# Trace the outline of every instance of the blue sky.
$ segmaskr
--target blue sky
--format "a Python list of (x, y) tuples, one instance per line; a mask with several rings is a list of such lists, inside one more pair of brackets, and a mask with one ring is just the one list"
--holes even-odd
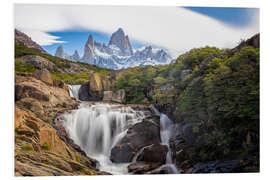
[(221, 48), (229, 48), (237, 45), (240, 39), (246, 39), (259, 32), (259, 9), (253, 8), (227, 8), (205, 7), (173, 7), (127, 6), (105, 6), (83, 5), (71, 5), (17, 4), (15, 7), (15, 27), (28, 35), (35, 41), (51, 54), (54, 54), (57, 46), (63, 45), (65, 52), (71, 55), (77, 49), (81, 57), (83, 55), (84, 45), (87, 40), (90, 33), (97, 42), (108, 44), (109, 40), (111, 34), (121, 27), (128, 36), (134, 49), (147, 45), (163, 48), (176, 55), (187, 51), (193, 48), (205, 46), (215, 46)]

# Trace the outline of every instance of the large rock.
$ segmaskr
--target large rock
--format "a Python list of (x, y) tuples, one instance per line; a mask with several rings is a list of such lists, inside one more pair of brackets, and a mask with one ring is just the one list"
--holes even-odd
[(90, 80), (89, 83), (89, 91), (90, 95), (92, 93), (97, 93), (101, 96), (103, 96), (103, 91), (107, 91), (109, 90), (111, 86), (111, 82), (110, 81), (106, 76), (94, 74), (91, 74)]
[(113, 92), (111, 91), (104, 91), (103, 94), (103, 101), (111, 101), (113, 97)]
[(121, 89), (119, 90), (114, 93), (113, 94), (112, 101), (120, 103), (124, 103), (125, 101), (125, 90), (123, 89)]
[(27, 47), (35, 50), (42, 53), (47, 53), (44, 49), (30, 38), (30, 37), (16, 29), (15, 30), (15, 41), (21, 43)]
[(53, 78), (52, 80), (50, 72), (46, 69), (41, 69), (43, 70), (37, 70), (34, 72), (34, 76), (38, 79), (39, 79), (44, 82), (50, 85), (53, 85)]
[(157, 163), (145, 162), (137, 162), (130, 164), (128, 167), (128, 171), (134, 174), (144, 174), (159, 167), (160, 165), (161, 167), (161, 163), (155, 162)]
[(19, 84), (15, 85), (15, 101), (17, 101), (23, 98), (29, 97), (34, 98), (38, 100), (45, 101), (49, 101), (49, 96), (45, 94), (39, 90), (35, 87), (27, 85), (24, 85)]
[(166, 145), (158, 144), (152, 144), (152, 145), (145, 147), (144, 147), (142, 151), (138, 157), (136, 161), (154, 162), (161, 162), (159, 163), (164, 164), (166, 161), (166, 156), (168, 151), (168, 147)]
[(179, 172), (175, 166), (171, 164), (167, 164), (160, 166), (160, 167), (146, 173), (147, 174), (179, 174)]
[(102, 99), (102, 95), (100, 95), (100, 93), (95, 91), (91, 91), (90, 89), (90, 85), (89, 84), (91, 83), (83, 83), (80, 88), (79, 91), (79, 99), (83, 101), (101, 101)]
[(124, 103), (125, 101), (125, 91), (126, 90), (122, 89), (115, 92), (109, 91), (104, 91), (103, 94), (103, 101), (111, 101), (120, 103)]
[(145, 119), (141, 122), (136, 124), (130, 128), (129, 128), (127, 133), (125, 137), (112, 149), (111, 153), (111, 157), (110, 157), (113, 162), (121, 163), (122, 162), (131, 162), (133, 158), (140, 149), (146, 146), (148, 146), (152, 144), (158, 144), (161, 142), (160, 137), (160, 129), (159, 116), (153, 116), (146, 119)]
[(35, 68), (40, 69), (46, 69), (51, 70), (55, 68), (55, 64), (51, 62), (47, 59), (39, 56), (33, 55), (27, 55), (17, 59), (17, 61), (27, 64), (33, 65)]

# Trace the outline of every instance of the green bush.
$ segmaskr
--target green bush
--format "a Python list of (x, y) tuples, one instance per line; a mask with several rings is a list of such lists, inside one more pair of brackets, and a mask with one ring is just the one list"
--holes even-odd
[(76, 151), (75, 156), (75, 158), (78, 163), (80, 163), (80, 156)]
[(51, 145), (49, 143), (45, 142), (41, 145), (42, 150), (43, 149), (44, 150), (50, 150), (51, 149)]
[(25, 145), (24, 145), (20, 148), (24, 151), (30, 152), (34, 151), (34, 150), (31, 144), (27, 144)]

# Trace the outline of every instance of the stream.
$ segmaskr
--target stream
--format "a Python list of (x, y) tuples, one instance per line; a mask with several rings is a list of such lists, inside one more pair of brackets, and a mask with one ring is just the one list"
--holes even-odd
[[(110, 159), (111, 150), (126, 134), (128, 129), (137, 123), (141, 122), (145, 116), (143, 112), (133, 110), (131, 107), (120, 105), (122, 104), (107, 104), (99, 102), (90, 105), (86, 102), (81, 102), (81, 103), (78, 109), (64, 114), (64, 125), (71, 139), (84, 150), (89, 157), (96, 159), (99, 163), (98, 169), (113, 174), (128, 174), (127, 166), (131, 163), (113, 163)], [(161, 168), (165, 167), (169, 168), (172, 174), (179, 173), (178, 171), (172, 162), (170, 146), (169, 145), (169, 140), (174, 129), (173, 122), (164, 114), (158, 112), (158, 110), (154, 109), (155, 113), (160, 116), (160, 131), (161, 143), (168, 146), (168, 151), (166, 159), (166, 164), (160, 167)], [(81, 85), (68, 85), (70, 96), (79, 100), (78, 93)], [(136, 161), (136, 157), (139, 153), (133, 158), (133, 162)]]

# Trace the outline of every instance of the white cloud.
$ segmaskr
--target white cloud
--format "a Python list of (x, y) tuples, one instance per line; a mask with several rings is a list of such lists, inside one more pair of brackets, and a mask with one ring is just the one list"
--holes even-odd
[(232, 27), (207, 16), (183, 8), (173, 7), (128, 6), (98, 6), (76, 5), (29, 5), (17, 4), (15, 7), (15, 27), (20, 29), (30, 36), (36, 41), (42, 45), (46, 45), (52, 43), (59, 43), (56, 37), (50, 35), (45, 32), (56, 31), (62, 31), (74, 29), (82, 29), (98, 31), (110, 34), (117, 30), (120, 26), (124, 29), (125, 33), (129, 35), (130, 39), (148, 43), (166, 48), (172, 51), (183, 52), (192, 48), (208, 45), (222, 48), (231, 47), (237, 44), (240, 39), (245, 39), (259, 32), (259, 11), (252, 11), (252, 20), (248, 26), (243, 28), (238, 28)]
[(49, 45), (51, 45), (57, 43), (66, 43), (66, 41), (61, 41), (57, 39), (60, 39), (61, 37), (50, 35), (49, 33), (43, 32), (39, 30), (25, 29), (18, 28), (20, 31), (28, 35), (36, 42), (40, 45), (44, 46)]

